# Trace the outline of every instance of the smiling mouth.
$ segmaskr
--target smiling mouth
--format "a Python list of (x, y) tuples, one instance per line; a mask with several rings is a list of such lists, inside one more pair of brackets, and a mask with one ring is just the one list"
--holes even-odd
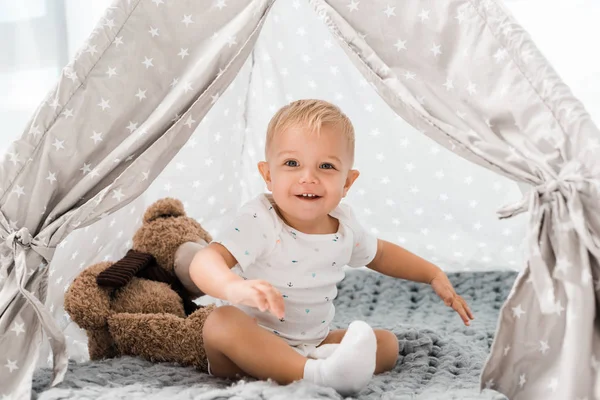
[(300, 194), (302, 195), (297, 195), (295, 196), (303, 200), (315, 200), (320, 198), (322, 197), (317, 195), (311, 194)]

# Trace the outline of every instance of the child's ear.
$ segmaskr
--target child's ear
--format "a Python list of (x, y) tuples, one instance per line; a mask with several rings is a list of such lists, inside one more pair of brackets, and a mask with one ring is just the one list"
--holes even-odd
[(360, 174), (359, 170), (351, 169), (348, 173), (345, 184), (344, 185), (343, 196), (344, 198), (347, 194), (350, 188), (359, 176)]
[(272, 191), (271, 184), (271, 178), (269, 165), (268, 163), (264, 161), (260, 161), (258, 164), (258, 168), (261, 175), (266, 184), (269, 191)]

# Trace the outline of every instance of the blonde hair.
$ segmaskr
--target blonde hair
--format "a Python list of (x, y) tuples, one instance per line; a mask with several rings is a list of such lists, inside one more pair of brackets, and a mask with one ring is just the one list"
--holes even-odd
[(349, 118), (342, 112), (340, 108), (333, 104), (323, 100), (313, 99), (301, 99), (288, 104), (277, 111), (268, 124), (265, 147), (265, 157), (267, 157), (268, 150), (275, 135), (284, 131), (294, 125), (302, 125), (307, 127), (310, 133), (319, 135), (321, 127), (326, 125), (330, 127), (338, 128), (347, 139), (351, 152), (351, 159), (354, 159), (355, 136), (354, 132), (354, 128)]

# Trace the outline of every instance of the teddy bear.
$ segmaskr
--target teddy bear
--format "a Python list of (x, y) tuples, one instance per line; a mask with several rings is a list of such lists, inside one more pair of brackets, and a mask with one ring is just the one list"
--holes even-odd
[(124, 355), (137, 356), (155, 362), (174, 362), (207, 372), (207, 363), (202, 334), (204, 323), (208, 316), (214, 309), (214, 305), (203, 307), (197, 305), (193, 300), (203, 295), (189, 277), (189, 266), (195, 253), (212, 241), (210, 234), (194, 219), (186, 215), (183, 204), (176, 198), (163, 198), (150, 205), (144, 213), (142, 224), (133, 237), (132, 246), (124, 257), (116, 262), (99, 262), (84, 269), (74, 280), (66, 292), (64, 306), (73, 321), (87, 333), (90, 360), (96, 360)]

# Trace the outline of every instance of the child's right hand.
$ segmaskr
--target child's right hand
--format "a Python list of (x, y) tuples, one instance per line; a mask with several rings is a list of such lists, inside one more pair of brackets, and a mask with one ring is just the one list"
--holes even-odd
[(263, 312), (267, 310), (280, 319), (284, 317), (285, 307), (283, 297), (280, 292), (269, 283), (263, 280), (241, 280), (228, 283), (225, 288), (226, 300), (233, 304), (239, 304), (257, 308)]

